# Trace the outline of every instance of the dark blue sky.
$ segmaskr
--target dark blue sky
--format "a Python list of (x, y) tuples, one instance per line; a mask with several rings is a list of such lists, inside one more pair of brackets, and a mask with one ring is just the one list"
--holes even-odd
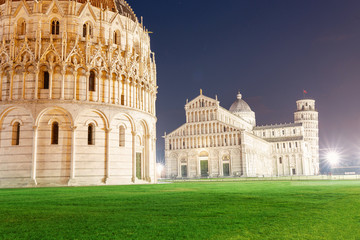
[(130, 4), (139, 18), (144, 16), (144, 25), (152, 32), (151, 37), (152, 50), (156, 53), (159, 92), (157, 101), (158, 133), (157, 152), (158, 160), (163, 158), (164, 142), (161, 137), (165, 131), (169, 133), (185, 122), (184, 104), (187, 98), (191, 99), (197, 97), (200, 87), (209, 98), (218, 95), (221, 106), (228, 108), (236, 98), (237, 90), (241, 91), (244, 99), (255, 112), (258, 125), (292, 122), (295, 109), (295, 101), (302, 98), (302, 89), (308, 90), (308, 96), (315, 99), (319, 113), (320, 141), (320, 148), (337, 147), (346, 159), (358, 159), (360, 155), (360, 106), (360, 22), (360, 0), (225, 0), (221, 1), (209, 0), (128, 0)]

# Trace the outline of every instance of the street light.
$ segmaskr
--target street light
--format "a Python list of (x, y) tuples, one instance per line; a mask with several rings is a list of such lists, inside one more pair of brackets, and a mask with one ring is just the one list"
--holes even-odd
[(329, 151), (326, 155), (326, 159), (328, 163), (332, 166), (336, 165), (339, 161), (340, 159), (340, 155), (337, 151), (333, 150)]

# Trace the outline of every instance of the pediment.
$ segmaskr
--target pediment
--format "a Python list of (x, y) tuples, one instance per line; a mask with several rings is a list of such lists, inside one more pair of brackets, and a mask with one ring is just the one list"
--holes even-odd
[(28, 17), (29, 15), (30, 17), (30, 13), (31, 11), (29, 7), (25, 1), (23, 0), (21, 2), (16, 9), (13, 15), (15, 18), (18, 15), (23, 16), (23, 13), (26, 13)]
[(185, 106), (194, 106), (195, 108), (197, 107), (201, 107), (205, 106), (205, 103), (208, 106), (212, 106), (210, 105), (217, 106), (215, 105), (219, 102), (215, 99), (213, 99), (204, 95), (201, 94), (186, 104)]
[(84, 15), (87, 13), (92, 16), (93, 20), (96, 21), (97, 19), (96, 15), (93, 10), (91, 5), (90, 2), (85, 3), (87, 4), (82, 5), (78, 11), (78, 15), (81, 19), (82, 18), (86, 16), (88, 15)]
[(63, 18), (64, 16), (64, 11), (57, 0), (53, 1), (52, 1), (48, 8), (46, 12), (46, 15), (49, 15), (53, 13), (54, 14), (60, 14)]

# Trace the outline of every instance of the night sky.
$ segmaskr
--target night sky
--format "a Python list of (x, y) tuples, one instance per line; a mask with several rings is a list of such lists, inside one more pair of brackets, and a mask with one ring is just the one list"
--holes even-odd
[(307, 90), (309, 98), (315, 99), (319, 115), (320, 139), (320, 157), (324, 158), (324, 149), (335, 148), (342, 153), (342, 160), (354, 163), (360, 158), (360, 113), (359, 109), (360, 97), (359, 91), (360, 85), (360, 1), (356, 0), (226, 0), (220, 1), (210, 0), (128, 0), (139, 19), (143, 15), (145, 27), (151, 31), (151, 48), (156, 54), (158, 86), (157, 111), (157, 161), (164, 161), (164, 141), (162, 137), (165, 131), (170, 133), (185, 122), (184, 106), (187, 98), (190, 100), (198, 96), (200, 87), (205, 95), (214, 98), (216, 93), (220, 101), (220, 105), (228, 109), (236, 99), (237, 90), (241, 90), (244, 99), (256, 114), (257, 125), (293, 122), (293, 113), (296, 109), (295, 101), (303, 97), (303, 89)]

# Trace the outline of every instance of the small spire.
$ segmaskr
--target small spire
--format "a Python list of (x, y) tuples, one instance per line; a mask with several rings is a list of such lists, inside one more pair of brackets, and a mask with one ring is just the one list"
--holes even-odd
[(203, 92), (201, 88), (200, 91), (200, 95), (203, 95)]
[(242, 99), (242, 93), (241, 95), (240, 91), (239, 89), (237, 96), (237, 99)]
[(215, 96), (215, 100), (217, 101), (218, 100), (218, 96), (216, 94)]

